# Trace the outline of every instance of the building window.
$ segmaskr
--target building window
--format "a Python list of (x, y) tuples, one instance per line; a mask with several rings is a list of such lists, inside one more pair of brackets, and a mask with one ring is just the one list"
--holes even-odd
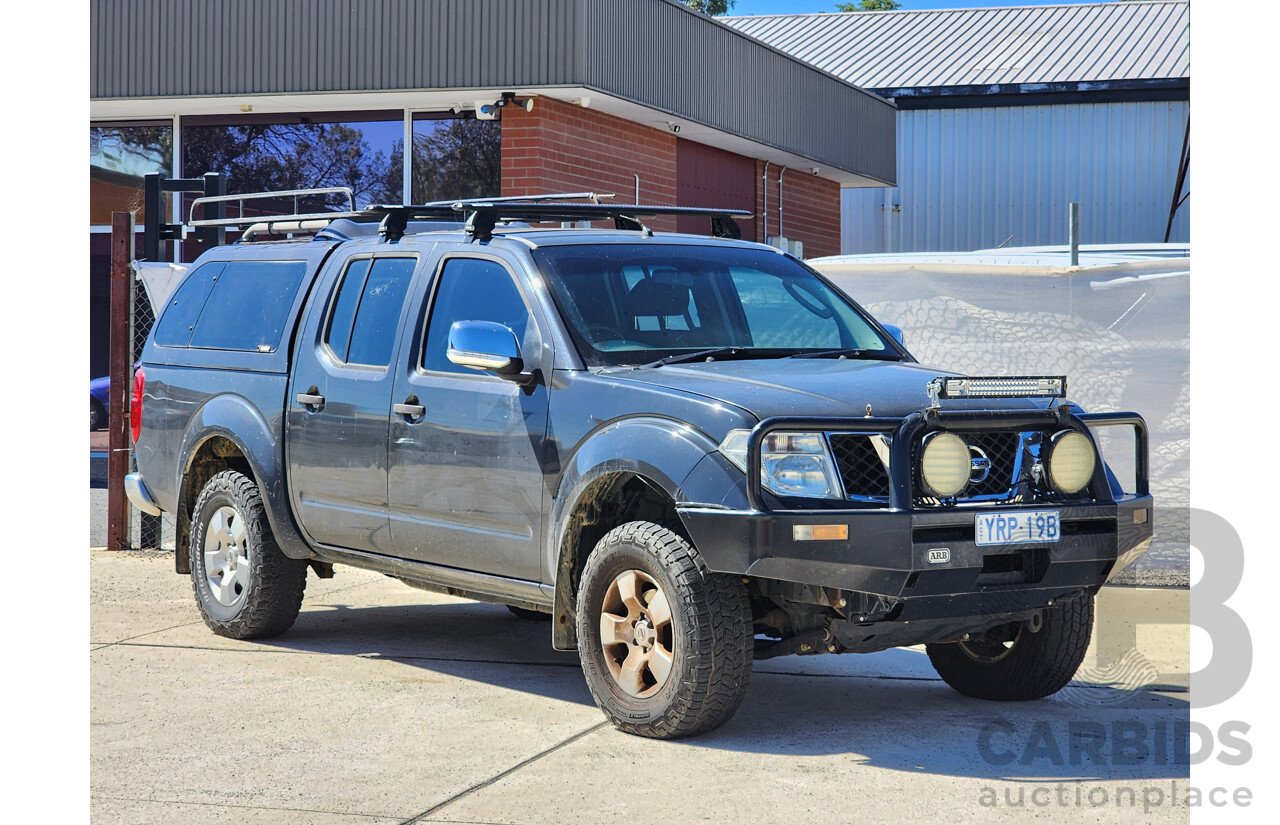
[(90, 127), (90, 226), (110, 226), (112, 212), (134, 212), (140, 225), (143, 220), (143, 175), (156, 172), (168, 175), (172, 170), (172, 128), (168, 122), (124, 122), (116, 124), (95, 124)]
[[(312, 188), (349, 187), (354, 192), (357, 209), (370, 203), (399, 202), (402, 185), (398, 170), (393, 172), (390, 159), (403, 137), (403, 116), (400, 111), (359, 113), (316, 113), (284, 119), (279, 116), (243, 116), (239, 118), (189, 117), (183, 119), (182, 149), (184, 177), (197, 177), (210, 172), (225, 173), (227, 193), (238, 194)], [(335, 197), (297, 204), (300, 211), (322, 211), (346, 208), (345, 198)], [(293, 200), (279, 207), (284, 211), (293, 211)], [(277, 212), (272, 204), (258, 203), (259, 207)]]
[(470, 116), (453, 117), (427, 114), (414, 115), (413, 133), (412, 202), (419, 203), (441, 200), (499, 196), (501, 192), (501, 125), (499, 121), (479, 121)]

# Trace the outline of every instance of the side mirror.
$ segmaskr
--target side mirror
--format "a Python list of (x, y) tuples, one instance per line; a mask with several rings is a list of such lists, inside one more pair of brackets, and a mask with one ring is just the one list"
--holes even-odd
[(481, 371), (493, 371), (503, 378), (514, 379), (521, 377), (524, 366), (520, 353), (519, 344), (513, 331), (502, 324), (484, 321), (459, 321), (452, 324), (448, 338), (447, 359), (454, 364)]
[(885, 330), (889, 332), (892, 337), (896, 340), (899, 345), (905, 346), (903, 339), (903, 333), (900, 327), (890, 324), (882, 324)]

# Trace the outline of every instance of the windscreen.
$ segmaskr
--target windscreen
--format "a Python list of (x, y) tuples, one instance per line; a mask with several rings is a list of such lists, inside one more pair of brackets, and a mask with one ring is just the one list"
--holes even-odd
[(797, 262), (772, 250), (654, 243), (543, 247), (533, 254), (582, 358), (589, 366), (615, 366), (647, 363), (673, 356), (719, 348), (741, 348), (740, 357), (773, 357), (810, 352), (860, 350), (870, 353), (894, 352), (893, 347), (847, 299)]

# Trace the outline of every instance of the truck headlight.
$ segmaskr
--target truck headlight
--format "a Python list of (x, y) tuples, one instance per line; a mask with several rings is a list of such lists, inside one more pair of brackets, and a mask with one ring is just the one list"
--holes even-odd
[(1069, 430), (1057, 433), (1052, 437), (1048, 465), (1049, 478), (1055, 488), (1065, 494), (1076, 493), (1087, 485), (1093, 477), (1096, 463), (1095, 454), (1089, 439), (1078, 431)]
[(972, 470), (971, 454), (968, 444), (959, 436), (949, 432), (936, 432), (927, 435), (923, 443), (920, 462), (920, 473), (924, 488), (931, 495), (941, 498), (950, 498), (962, 492), (969, 483)]
[[(833, 459), (821, 433), (807, 432), (774, 432), (765, 436), (761, 448), (761, 485), (778, 496), (842, 499), (842, 490)], [(746, 473), (747, 445), (751, 430), (732, 430), (719, 446), (719, 451), (740, 470)]]

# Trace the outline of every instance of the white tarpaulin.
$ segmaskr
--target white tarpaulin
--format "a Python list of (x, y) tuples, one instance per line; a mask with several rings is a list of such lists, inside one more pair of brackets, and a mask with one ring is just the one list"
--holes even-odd
[[(905, 345), (922, 363), (973, 375), (1067, 375), (1069, 398), (1091, 412), (1135, 411), (1144, 416), (1150, 431), (1150, 480), (1156, 506), (1153, 547), (1126, 575), (1154, 583), (1189, 583), (1190, 363), (1189, 326), (1190, 258), (1167, 258), (1074, 269), (1055, 267), (924, 263), (854, 262), (847, 257), (809, 261), (880, 320), (903, 328)], [(1133, 470), (1131, 429), (1108, 428), (1098, 430), (1101, 449), (1123, 485), (1130, 490)]]
[(153, 311), (153, 317), (158, 317), (161, 309), (188, 269), (186, 265), (162, 262), (147, 262), (134, 260), (131, 264), (144, 287)]

